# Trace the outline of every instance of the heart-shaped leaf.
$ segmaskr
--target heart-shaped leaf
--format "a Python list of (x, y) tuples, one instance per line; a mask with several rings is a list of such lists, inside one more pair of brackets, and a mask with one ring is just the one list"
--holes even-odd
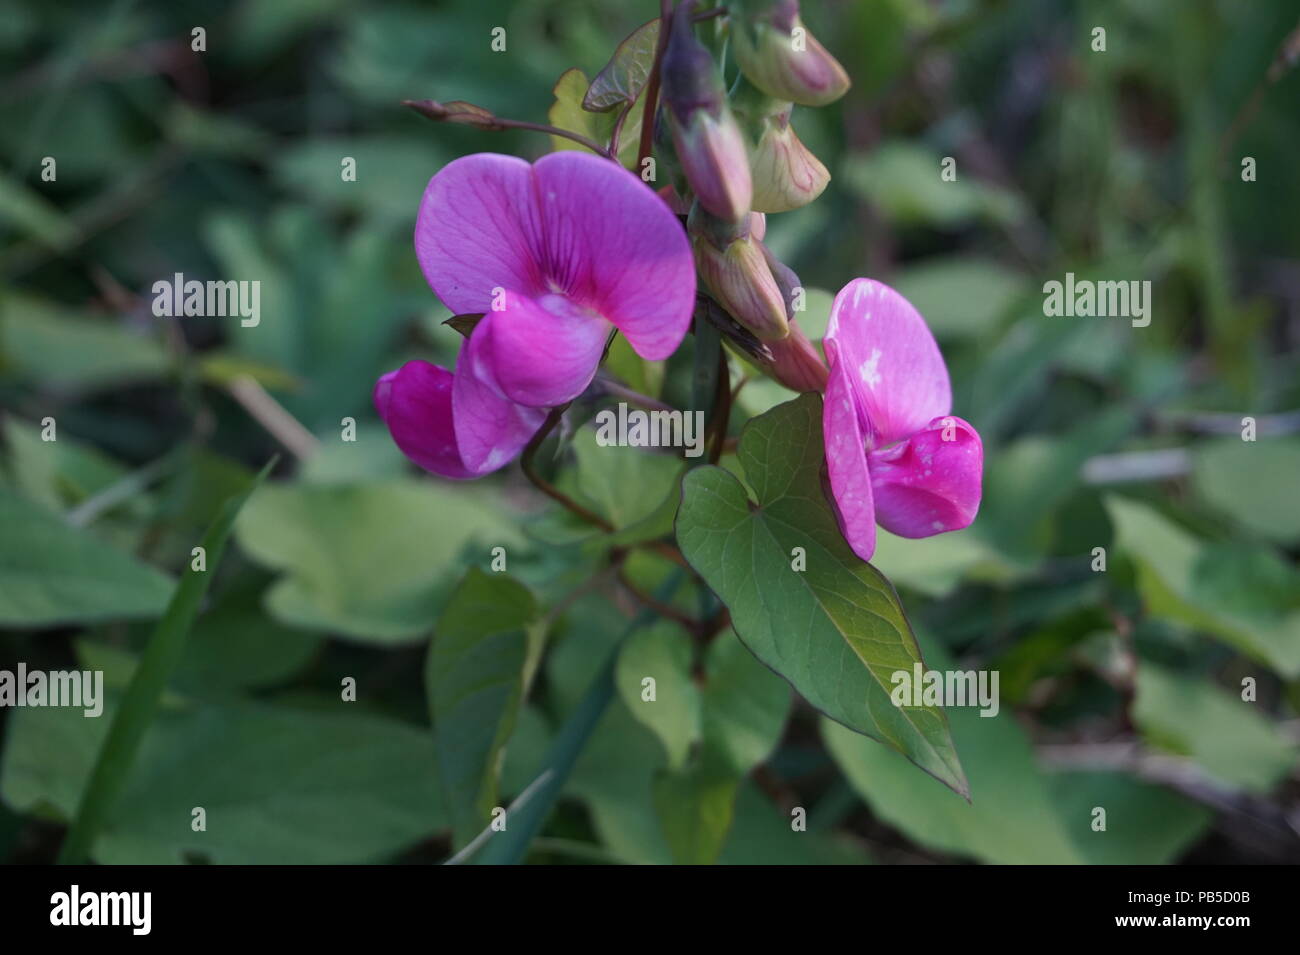
[(594, 112), (605, 112), (617, 106), (631, 104), (636, 101), (648, 82), (654, 60), (659, 37), (659, 20), (656, 18), (640, 26), (621, 42), (604, 68), (596, 75), (582, 101), (583, 109)]
[(820, 395), (803, 395), (752, 420), (742, 436), (738, 454), (746, 479), (758, 496), (755, 504), (738, 478), (720, 467), (701, 467), (686, 475), (676, 529), (683, 554), (730, 609), (737, 634), (758, 658), (789, 681), (814, 707), (847, 727), (887, 744), (964, 796), (969, 793), (943, 711), (936, 706), (895, 707), (890, 699), (891, 675), (921, 662), (921, 653), (893, 586), (875, 569), (855, 556), (844, 540), (820, 485), (823, 453)]

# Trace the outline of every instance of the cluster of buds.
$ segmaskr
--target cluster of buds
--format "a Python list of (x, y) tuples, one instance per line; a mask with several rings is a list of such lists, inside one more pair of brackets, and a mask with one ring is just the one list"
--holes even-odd
[(733, 322), (722, 326), (736, 331), (725, 339), (736, 350), (784, 384), (798, 391), (816, 390), (826, 383), (826, 369), (817, 351), (795, 322), (798, 278), (763, 245), (765, 214), (795, 210), (818, 198), (831, 178), (826, 168), (799, 139), (789, 121), (795, 104), (822, 106), (842, 96), (850, 84), (842, 67), (801, 25), (797, 0), (746, 0), (729, 4), (725, 22), (742, 75), (728, 92), (714, 56), (696, 35), (696, 0), (687, 0), (673, 13), (662, 61), (662, 101), (655, 128), (656, 148), (682, 202), (690, 209), (688, 224), (701, 286)]

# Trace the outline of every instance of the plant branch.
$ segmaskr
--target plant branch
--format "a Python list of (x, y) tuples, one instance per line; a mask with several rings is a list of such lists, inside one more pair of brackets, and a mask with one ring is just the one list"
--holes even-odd
[(514, 129), (533, 131), (566, 138), (582, 145), (598, 154), (613, 159), (614, 155), (609, 148), (583, 135), (551, 125), (498, 117), (486, 109), (458, 101), (445, 104), (432, 100), (404, 100), (401, 104), (432, 120), (470, 126), (481, 129), (495, 131)]
[(638, 392), (602, 374), (598, 380), (599, 386), (609, 394), (623, 399), (642, 408), (654, 411), (672, 412), (676, 409), (665, 403)]
[(565, 404), (552, 409), (544, 423), (525, 448), (521, 457), (521, 467), (526, 477), (537, 489), (563, 506), (574, 515), (608, 533), (615, 530), (614, 526), (607, 520), (571, 498), (544, 478), (537, 472), (534, 461), (537, 451), (561, 419), (569, 404)]
[(654, 129), (661, 78), (661, 66), (669, 35), (673, 13), (673, 0), (660, 0), (660, 27), (655, 56), (648, 82), (638, 152), (637, 169), (642, 170), (645, 159), (651, 155)]
[(703, 625), (690, 615), (644, 591), (635, 584), (627, 574), (625, 567), (620, 565), (618, 572), (618, 581), (630, 594), (646, 607), (663, 617), (674, 620), (695, 636), (702, 636)]

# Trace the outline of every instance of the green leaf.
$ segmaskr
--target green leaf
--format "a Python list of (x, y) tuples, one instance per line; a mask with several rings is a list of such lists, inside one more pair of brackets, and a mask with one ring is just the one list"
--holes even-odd
[[(1136, 565), (1138, 584), (1148, 614), (1210, 632), (1253, 658), (1266, 662), (1285, 676), (1300, 676), (1300, 612), (1279, 605), (1271, 618), (1258, 615), (1265, 612), (1269, 598), (1255, 600), (1258, 611), (1244, 615), (1219, 598), (1222, 584), (1206, 585), (1217, 574), (1231, 571), (1238, 558), (1235, 550), (1217, 548), (1202, 541), (1145, 505), (1126, 498), (1110, 495), (1104, 502), (1115, 529), (1116, 548), (1128, 554)], [(1255, 582), (1256, 587), (1272, 587), (1269, 576), (1260, 576)]]
[[(717, 860), (733, 823), (735, 798), (742, 779), (772, 751), (780, 736), (792, 697), (789, 686), (748, 652), (734, 634), (722, 633), (710, 644), (701, 698), (696, 708), (702, 717), (692, 729), (702, 737), (689, 762), (671, 759), (668, 767), (654, 775), (652, 800), (673, 861), (680, 864), (711, 864)], [(625, 704), (637, 715), (634, 702), (624, 698)]]
[(654, 453), (646, 449), (619, 445), (600, 446), (595, 429), (582, 427), (574, 436), (573, 445), (577, 460), (577, 490), (586, 501), (619, 530), (629, 529), (654, 516), (660, 517), (655, 527), (645, 529), (653, 536), (665, 535), (672, 531), (671, 514), (665, 520), (662, 515), (664, 502), (671, 497), (676, 504), (676, 481), (683, 468), (682, 461), (673, 455)]
[(942, 852), (996, 864), (1076, 864), (1083, 861), (1059, 818), (1049, 783), (1036, 766), (1032, 748), (1010, 713), (987, 718), (971, 707), (951, 707), (948, 715), (969, 777), (970, 801), (966, 802), (914, 771), (896, 754), (874, 744), (828, 720), (822, 720), (822, 736), (830, 752), (852, 786), (878, 816), (920, 844)]
[(1058, 512), (1062, 503), (1080, 483), (1083, 464), (1090, 457), (1114, 447), (1132, 430), (1139, 418), (1135, 409), (1120, 407), (1101, 412), (1082, 421), (1059, 439), (1050, 440), (1035, 436), (1019, 441), (991, 459), (984, 478), (984, 496), (977, 530), (1011, 556), (1030, 556), (1041, 550), (1051, 528), (1046, 526)]
[(77, 238), (80, 231), (75, 222), (41, 194), (7, 175), (0, 175), (0, 225), (14, 227), (48, 247), (58, 250), (73, 243)]
[(26, 496), (51, 510), (61, 511), (116, 483), (125, 475), (126, 470), (92, 445), (82, 442), (62, 431), (57, 432), (57, 441), (41, 440), (41, 428), (11, 415), (5, 415), (0, 421), (8, 453), (7, 470), (14, 487)]
[(22, 377), (39, 383), (46, 390), (87, 391), (162, 378), (168, 374), (171, 366), (165, 350), (157, 340), (132, 330), (114, 320), (77, 312), (27, 296), (7, 295), (0, 316), (0, 349), (5, 359)]
[(735, 802), (732, 823), (725, 846), (718, 861), (725, 865), (849, 865), (866, 864), (869, 860), (854, 837), (837, 838), (821, 832), (795, 830), (792, 826), (792, 816), (774, 805), (751, 781), (741, 783)]
[[(1119, 772), (1067, 772), (1052, 776), (1052, 790), (1065, 827), (1088, 863), (1096, 865), (1161, 865), (1173, 862), (1205, 833), (1214, 820), (1213, 811), (1164, 787), (1145, 783)], [(1106, 828), (1102, 832), (1093, 828), (1093, 810), (1098, 807), (1106, 810)]]
[[(359, 712), (335, 696), (311, 711), (247, 702), (207, 703), (165, 707), (151, 724), (124, 790), (91, 850), (94, 860), (104, 864), (165, 864), (199, 860), (228, 864), (355, 864), (382, 861), (444, 828), (430, 738), (422, 729)], [(12, 714), (0, 775), (0, 794), (8, 804), (26, 813), (53, 810), (59, 818), (70, 818), (118, 706), (110, 705), (100, 719), (84, 719), (79, 709), (26, 707)], [(194, 807), (205, 808), (207, 831), (192, 830)]]
[(142, 740), (159, 707), (164, 690), (185, 649), (187, 638), (220, 560), (240, 509), (275, 464), (271, 461), (241, 495), (228, 499), (200, 543), (206, 556), (205, 569), (196, 571), (191, 563), (181, 579), (144, 652), (109, 729), (60, 852), (60, 862), (83, 862), (126, 786)]
[(1288, 545), (1300, 542), (1300, 498), (1296, 493), (1297, 476), (1300, 472), (1300, 440), (1292, 438), (1276, 438), (1250, 442), (1229, 438), (1197, 446), (1194, 457), (1193, 486), (1206, 502), (1225, 513), (1248, 530), (1269, 540)]
[(519, 539), (508, 518), (473, 491), (430, 482), (399, 480), (347, 486), (268, 486), (255, 495), (236, 525), (239, 544), (256, 562), (285, 574), (270, 590), (265, 603), (272, 614), (286, 624), (313, 630), (334, 631), (360, 641), (382, 644), (410, 642), (429, 632), (449, 575), (465, 548), (475, 544), (486, 561), (491, 546), (510, 546)]
[(582, 101), (583, 109), (596, 112), (606, 112), (620, 105), (626, 106), (635, 102), (646, 87), (653, 65), (660, 32), (659, 18), (655, 18), (639, 27), (619, 44), (610, 60), (592, 81)]
[(670, 768), (659, 773), (653, 782), (653, 802), (675, 864), (712, 865), (721, 851), (732, 822), (734, 805), (740, 778), (724, 767), (718, 767), (706, 758), (680, 770)]
[(950, 182), (940, 179), (941, 156), (937, 153), (912, 141), (888, 140), (874, 147), (869, 154), (852, 158), (845, 164), (844, 177), (849, 186), (880, 207), (891, 221), (901, 225), (956, 227), (975, 219), (1006, 223), (1014, 222), (1022, 212), (1023, 203), (1018, 194), (962, 175)]
[[(823, 458), (820, 396), (805, 395), (750, 421), (742, 436), (738, 455), (747, 480), (757, 493), (757, 503), (751, 502), (737, 477), (718, 467), (698, 467), (685, 478), (676, 531), (684, 555), (730, 609), (737, 634), (760, 660), (787, 679), (812, 705), (853, 730), (886, 743), (963, 795), (967, 786), (940, 707), (897, 708), (890, 702), (891, 675), (921, 661), (921, 654), (893, 587), (879, 572), (856, 557), (845, 542), (823, 494), (820, 477)], [(795, 548), (803, 548), (808, 569), (792, 569)]]
[(901, 538), (878, 527), (873, 564), (897, 587), (909, 589), (926, 596), (940, 598), (950, 595), (965, 578), (999, 581), (1006, 579), (1013, 571), (996, 551), (974, 534), (949, 533), (923, 539)]
[(0, 487), (0, 588), (0, 626), (39, 626), (151, 617), (162, 613), (173, 585), (164, 574), (103, 542), (89, 532), (72, 528), (59, 517), (4, 487)]
[[(692, 645), (689, 635), (673, 621), (661, 620), (632, 634), (620, 652), (615, 674), (615, 681), (619, 694), (633, 717), (655, 733), (664, 746), (670, 767), (682, 769), (693, 744), (698, 741), (701, 731), (701, 695), (692, 678)], [(653, 696), (644, 683), (652, 679)]]
[(666, 368), (666, 361), (652, 361), (642, 358), (636, 353), (623, 335), (616, 335), (608, 347), (603, 369), (640, 394), (655, 398), (660, 395)]
[[(555, 100), (548, 112), (548, 121), (553, 126), (582, 135), (598, 143), (606, 144), (612, 130), (615, 117), (609, 114), (593, 113), (582, 108), (582, 101), (590, 87), (590, 83), (585, 73), (579, 68), (570, 68), (559, 77), (552, 91)], [(581, 144), (567, 138), (553, 135), (551, 139), (553, 149), (591, 151)]]
[(927, 259), (901, 273), (893, 284), (925, 317), (927, 323), (940, 339), (961, 339), (976, 338), (994, 328), (1028, 288), (1024, 276), (992, 260), (954, 256)]
[(425, 667), (425, 681), (446, 808), (452, 817), (457, 847), (466, 843), (490, 821), (491, 811), (497, 804), (498, 774), (505, 744), (513, 731), (522, 696), (528, 645), (526, 628), (538, 612), (531, 592), (512, 578), (471, 568), (449, 599), (438, 622)]
[(769, 756), (780, 738), (792, 701), (792, 693), (787, 683), (755, 658), (732, 632), (725, 631), (714, 638), (707, 651), (703, 695), (702, 737), (709, 752), (738, 777), (746, 774)]
[[(445, 160), (428, 141), (427, 137), (419, 139), (390, 136), (350, 136), (338, 138), (315, 138), (296, 141), (292, 147), (272, 151), (274, 179), (283, 187), (308, 199), (365, 214), (399, 218), (406, 218), (427, 185), (432, 170), (436, 170)], [(344, 180), (342, 161), (345, 157), (355, 159), (355, 180)]]
[(1242, 700), (1239, 695), (1229, 695), (1203, 679), (1189, 679), (1144, 660), (1138, 670), (1137, 696), (1133, 712), (1134, 720), (1152, 745), (1189, 756), (1219, 781), (1263, 793), (1287, 774), (1297, 761), (1297, 748), (1258, 711), (1259, 704)]
[[(178, 691), (200, 699), (234, 695), (244, 690), (265, 688), (283, 683), (306, 667), (321, 649), (322, 639), (317, 635), (285, 627), (267, 616), (260, 605), (264, 581), (259, 574), (250, 572), (216, 597), (216, 606), (199, 616), (169, 684)], [(114, 644), (87, 639), (77, 641), (77, 656), (82, 668), (104, 670), (106, 686), (124, 688), (138, 665), (138, 657)], [(132, 628), (132, 636), (146, 628), (139, 625)]]
[[(584, 72), (576, 67), (564, 71), (552, 90), (555, 100), (547, 114), (550, 125), (582, 135), (602, 145), (609, 144), (619, 112), (593, 112), (583, 108), (582, 104), (590, 85)], [(623, 167), (635, 170), (642, 122), (643, 104), (634, 105), (622, 128), (618, 158)], [(568, 138), (551, 135), (551, 142), (554, 150), (577, 150), (592, 151), (585, 146)]]

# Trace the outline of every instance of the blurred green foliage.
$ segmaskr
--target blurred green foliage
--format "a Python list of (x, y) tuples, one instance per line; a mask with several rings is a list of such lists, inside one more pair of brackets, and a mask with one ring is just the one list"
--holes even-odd
[[(405, 98), (467, 99), (514, 118), (543, 122), (565, 69), (597, 74), (617, 42), (657, 11), (632, 0), (151, 2), (0, 3), (0, 430), (0, 668), (102, 668), (114, 708), (201, 530), (282, 443), (293, 452), (247, 506), (120, 802), (92, 851), (98, 862), (438, 862), (466, 843), (479, 809), (522, 793), (635, 609), (608, 579), (587, 580), (610, 550), (667, 533), (680, 469), (670, 458), (595, 452), (590, 429), (565, 434), (544, 465), (618, 531), (598, 535), (543, 500), (512, 469), (467, 488), (418, 474), (393, 447), (369, 403), (374, 379), (411, 356), (449, 363), (460, 340), (420, 275), (409, 239), (423, 183), (452, 157), (485, 149), (533, 157), (552, 147), (545, 135), (433, 126), (398, 105)], [(1298, 22), (1292, 0), (830, 0), (805, 4), (805, 18), (855, 80), (840, 104), (793, 115), (800, 136), (834, 174), (819, 202), (769, 220), (768, 243), (813, 291), (804, 327), (820, 338), (833, 291), (860, 274), (896, 285), (927, 315), (952, 370), (955, 410), (985, 437), (987, 471), (982, 515), (971, 530), (913, 542), (884, 535), (874, 564), (897, 586), (931, 664), (1000, 670), (1004, 703), (998, 717), (949, 711), (971, 804), (875, 742), (824, 720), (723, 633), (708, 650), (709, 683), (650, 720), (635, 707), (642, 660), (690, 676), (690, 641), (670, 622), (642, 632), (621, 651), (617, 691), (528, 859), (535, 862), (664, 862), (701, 855), (737, 863), (1299, 861), (1297, 747), (1300, 736), (1300, 179), (1300, 70), (1272, 66)], [(0, 859), (51, 861), (109, 724), (69, 709), (0, 709)], [(486, 740), (473, 701), (438, 695), (438, 675), (466, 666), (493, 684), (492, 658), (423, 659), (468, 567), (489, 572), (496, 546), (533, 608), (489, 632), (526, 661), (524, 692)], [(235, 318), (154, 318), (150, 287), (180, 271), (188, 278), (260, 280), (262, 323), (243, 329)], [(1045, 317), (1041, 286), (1065, 275), (1153, 281), (1153, 321)], [(691, 368), (689, 350), (660, 366), (615, 349), (610, 366), (633, 388), (684, 404)], [(792, 396), (769, 381), (742, 390), (732, 426)], [(640, 551), (625, 571), (643, 593), (662, 587), (669, 565)], [(436, 752), (429, 708), (481, 734)], [(707, 744), (744, 779), (719, 784), (687, 754)], [(485, 753), (502, 760), (498, 792), (474, 773)], [(666, 599), (693, 614), (699, 598), (683, 588)], [(191, 831), (192, 807), (208, 807), (207, 831)], [(957, 181), (938, 178), (943, 158), (956, 158)], [(495, 26), (507, 28), (507, 51), (489, 48)], [(1256, 419), (1258, 441), (1240, 440), (1245, 415)], [(794, 809), (807, 809), (807, 832), (791, 831)], [(356, 159), (356, 182), (341, 179), (343, 157)]]

